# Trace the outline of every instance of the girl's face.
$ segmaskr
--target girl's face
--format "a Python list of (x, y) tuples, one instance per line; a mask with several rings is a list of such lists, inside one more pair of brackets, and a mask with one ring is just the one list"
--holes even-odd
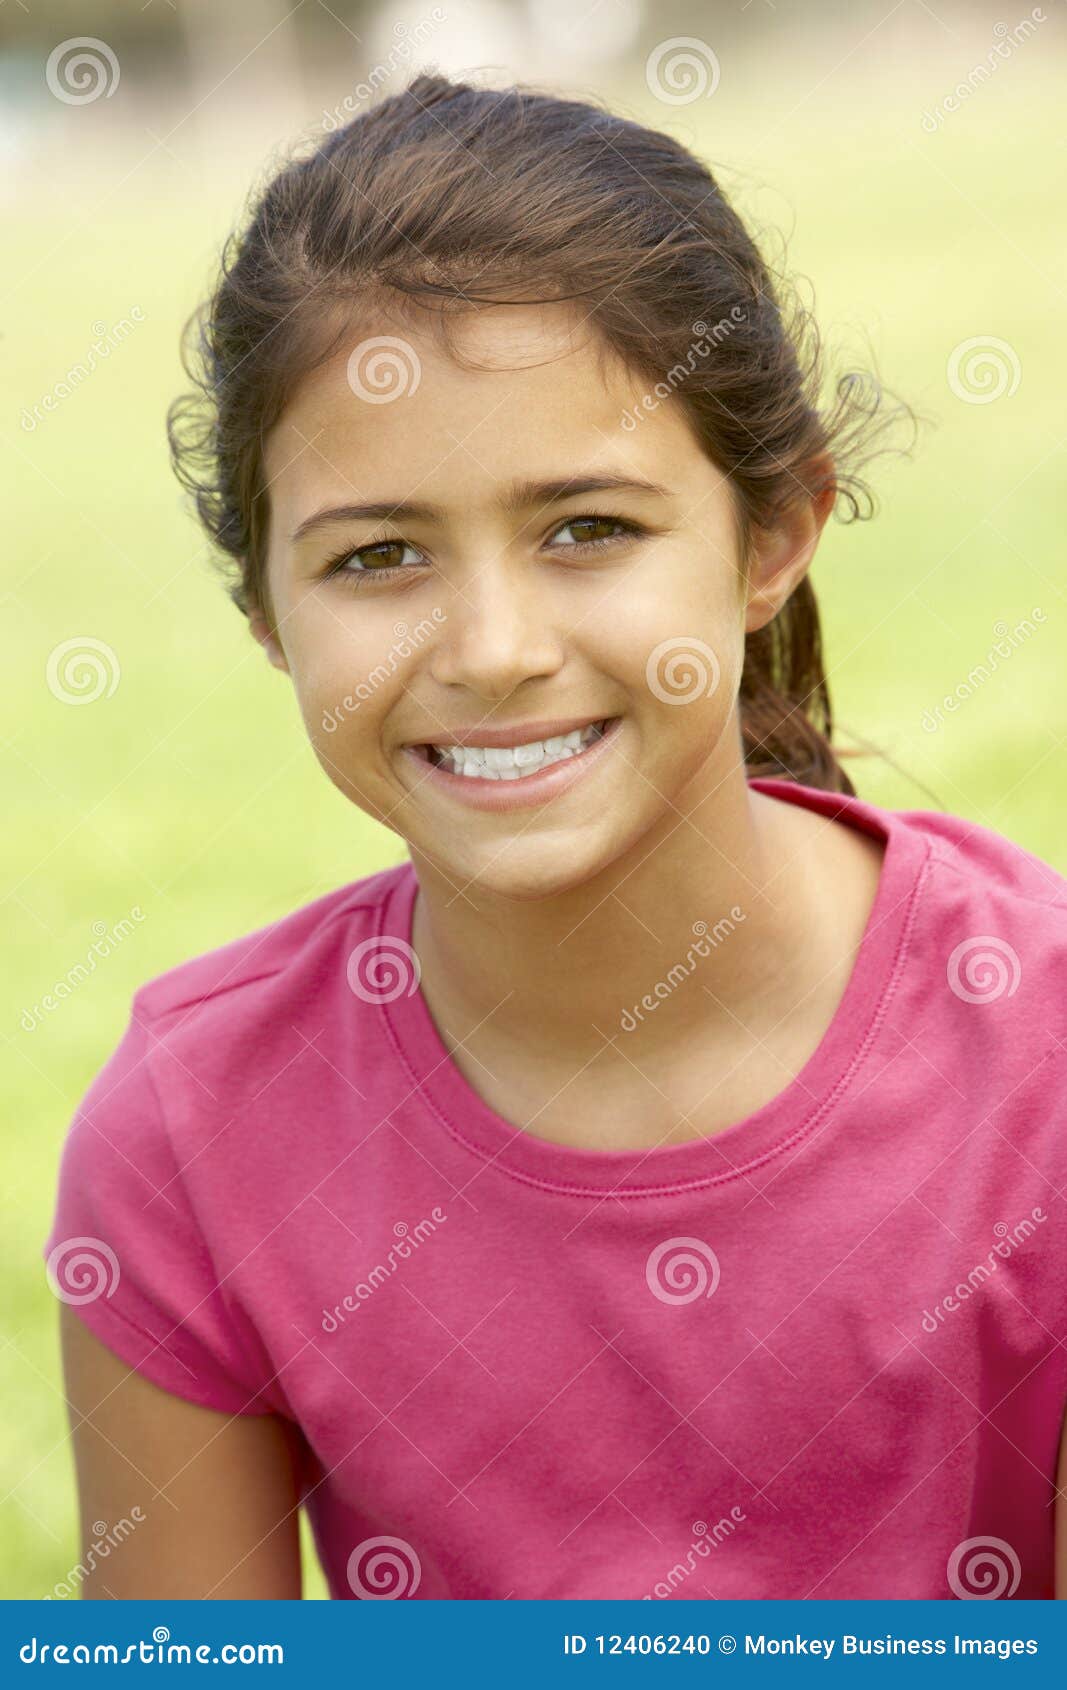
[[(741, 765), (736, 700), (747, 630), (769, 621), (807, 566), (819, 530), (809, 502), (761, 551), (743, 582), (735, 505), (728, 482), (701, 449), (677, 400), (643, 401), (655, 387), (611, 360), (567, 305), (548, 304), (476, 310), (456, 324), (463, 353), (482, 368), (461, 368), (430, 328), (379, 324), (309, 376), (268, 438), (264, 466), (271, 511), (268, 579), (276, 629), (257, 616), (252, 630), (294, 682), (307, 731), (326, 774), (354, 803), (395, 830), (450, 881), (521, 898), (539, 898), (579, 885), (631, 850), (640, 855)], [(507, 780), (460, 774), (426, 747), (486, 746), (494, 729), (515, 745), (608, 720), (608, 732), (571, 758)]]

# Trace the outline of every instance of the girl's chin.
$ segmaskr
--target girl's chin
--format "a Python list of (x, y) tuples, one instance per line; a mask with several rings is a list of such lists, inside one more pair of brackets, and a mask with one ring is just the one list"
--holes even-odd
[[(610, 836), (602, 824), (583, 835), (582, 830), (564, 831), (552, 838), (530, 834), (505, 842), (488, 840), (484, 851), (466, 851), (452, 858), (442, 855), (439, 839), (431, 841), (425, 855), (434, 868), (456, 887), (521, 902), (535, 902), (566, 895), (595, 879), (615, 861), (623, 848), (613, 827)], [(418, 853), (422, 848), (411, 840), (412, 849)]]

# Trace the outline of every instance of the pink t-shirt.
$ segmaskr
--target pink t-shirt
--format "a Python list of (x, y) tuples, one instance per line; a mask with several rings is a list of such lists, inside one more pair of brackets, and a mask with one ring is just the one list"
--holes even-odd
[(54, 1284), (107, 1346), (166, 1390), (221, 1411), (289, 1416), (304, 1433), (304, 1495), (333, 1596), (341, 1598), (932, 1598), (1052, 1595), (1054, 1470), (1067, 1389), (1067, 1257), (1062, 1228), (1067, 1171), (1067, 881), (994, 831), (936, 811), (895, 811), (774, 779), (753, 787), (889, 839), (878, 893), (855, 968), (833, 1022), (803, 1070), (771, 1101), (718, 1136), (640, 1153), (572, 1149), (511, 1126), (480, 1099), (451, 1060), (426, 1009), (409, 947), (416, 878), (409, 862), (340, 888), (272, 924), (167, 971), (138, 990), (123, 1039), (88, 1089), (67, 1135), (49, 1253)]

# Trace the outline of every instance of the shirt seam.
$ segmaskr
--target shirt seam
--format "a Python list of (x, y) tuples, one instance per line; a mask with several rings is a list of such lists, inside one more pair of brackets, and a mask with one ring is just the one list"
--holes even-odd
[[(931, 841), (924, 838), (922, 859), (905, 900), (908, 908), (890, 971), (863, 1040), (830, 1093), (814, 1106), (810, 1115), (791, 1134), (779, 1139), (752, 1158), (725, 1171), (655, 1186), (629, 1190), (552, 1180), (501, 1164), (496, 1171), (523, 1183), (554, 1194), (588, 1199), (609, 1197), (630, 1201), (642, 1198), (661, 1198), (721, 1185), (745, 1176), (804, 1140), (820, 1122), (828, 1119), (866, 1058), (883, 1023), (899, 981), (910, 944), (920, 902), (928, 881), (933, 854)], [(393, 1026), (387, 1005), (383, 1005), (387, 1034), (394, 1051), (424, 1103), (458, 1143), (488, 1166), (495, 1166), (507, 1149), (491, 1154), (466, 1135), (431, 1094), (424, 1091)], [(381, 909), (378, 921), (379, 937), (385, 909)], [(522, 1136), (522, 1128), (515, 1128), (515, 1137)]]

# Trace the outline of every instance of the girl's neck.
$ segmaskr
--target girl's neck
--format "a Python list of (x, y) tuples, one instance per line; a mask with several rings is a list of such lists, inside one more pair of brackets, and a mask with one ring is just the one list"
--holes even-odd
[(820, 983), (839, 974), (842, 991), (877, 888), (882, 848), (853, 828), (749, 788), (739, 761), (713, 789), (690, 794), (655, 837), (648, 835), (594, 878), (557, 896), (521, 901), (451, 884), (424, 856), (413, 854), (420, 884), (413, 917), (413, 944), (420, 961), (423, 995), (450, 1049), (470, 1039), (482, 1051), (548, 1049), (562, 1066), (583, 1064), (602, 1042), (641, 1028), (632, 1048), (661, 1051), (696, 1035), (728, 1044), (739, 1023), (755, 1035), (796, 1011)]

